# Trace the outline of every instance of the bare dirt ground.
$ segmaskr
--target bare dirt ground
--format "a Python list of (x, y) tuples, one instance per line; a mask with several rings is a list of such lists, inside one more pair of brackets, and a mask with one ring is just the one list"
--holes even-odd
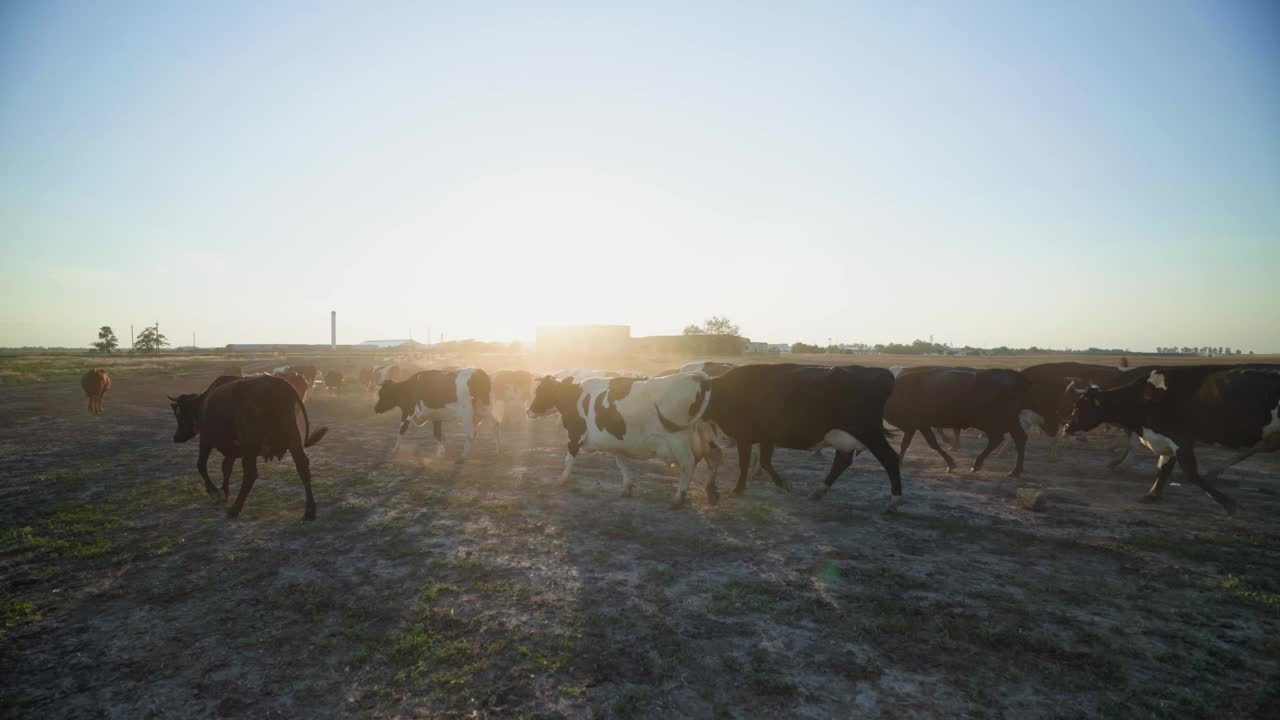
[[(372, 415), (372, 397), (360, 391), (309, 400), (312, 423), (329, 425), (330, 435), (311, 451), (320, 519), (304, 524), (302, 490), (290, 462), (268, 464), (239, 521), (226, 521), (195, 473), (196, 444), (174, 445), (165, 393), (202, 390), (208, 377), (141, 376), (116, 381), (102, 417), (89, 417), (74, 382), (0, 387), (0, 717), (404, 717), (1061, 717), (1276, 718), (1280, 710), (1280, 457), (1256, 457), (1224, 475), (1225, 489), (1241, 502), (1235, 519), (1189, 486), (1172, 486), (1161, 506), (1137, 503), (1154, 470), (1149, 455), (1109, 473), (1103, 436), (1049, 463), (1045, 439), (1033, 439), (1023, 482), (1003, 478), (1012, 458), (993, 459), (982, 473), (947, 475), (936, 455), (918, 441), (907, 456), (902, 510), (884, 515), (888, 481), (873, 460), (861, 457), (822, 502), (807, 499), (826, 466), (808, 453), (781, 451), (779, 465), (798, 487), (790, 496), (759, 480), (741, 498), (728, 494), (737, 470), (731, 451), (720, 473), (720, 506), (708, 507), (696, 477), (689, 508), (668, 510), (675, 476), (657, 462), (640, 463), (636, 497), (623, 498), (613, 461), (597, 454), (578, 462), (573, 489), (556, 487), (565, 441), (558, 422), (511, 418), (502, 455), (487, 430), (461, 467), (459, 428), (451, 427), (444, 458), (422, 428), (393, 456), (396, 417)], [(1039, 514), (1015, 507), (1016, 486), (1046, 490), (1050, 506)], [(957, 457), (970, 461), (981, 445), (970, 435)], [(1205, 451), (1208, 467), (1226, 453)]]

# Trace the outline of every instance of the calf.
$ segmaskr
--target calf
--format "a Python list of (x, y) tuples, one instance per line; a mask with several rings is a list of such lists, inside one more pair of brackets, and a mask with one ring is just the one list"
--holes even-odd
[(379, 388), (374, 411), (380, 414), (397, 407), (401, 410), (402, 418), (394, 449), (399, 449), (400, 440), (412, 423), (421, 426), (431, 421), (439, 453), (444, 450), (443, 421), (458, 420), (463, 424), (464, 446), (460, 461), (468, 455), (479, 424), (488, 419), (494, 427), (496, 444), (501, 451), (501, 427), (491, 411), (491, 385), (489, 376), (481, 369), (466, 368), (454, 371), (428, 370), (419, 372), (401, 382), (385, 380)]
[(88, 371), (81, 377), (80, 384), (88, 400), (88, 411), (94, 415), (101, 415), (104, 396), (111, 386), (111, 379), (105, 370), (95, 368)]
[(949, 473), (955, 469), (955, 460), (939, 446), (932, 428), (977, 428), (987, 436), (987, 444), (975, 460), (972, 472), (980, 470), (986, 458), (999, 444), (1006, 433), (1013, 437), (1017, 452), (1016, 464), (1009, 476), (1018, 478), (1023, 471), (1027, 435), (1020, 422), (1019, 413), (1026, 405), (1027, 381), (1017, 371), (1005, 369), (978, 370), (955, 368), (934, 367), (914, 369), (899, 375), (884, 411), (885, 420), (904, 432), (899, 453), (904, 458), (913, 435), (919, 430), (929, 445), (943, 457)]
[(538, 385), (527, 415), (533, 419), (558, 413), (568, 434), (568, 447), (560, 483), (567, 483), (576, 458), (582, 449), (612, 453), (622, 477), (624, 496), (632, 495), (634, 479), (626, 459), (661, 458), (675, 462), (680, 467), (680, 481), (672, 503), (673, 509), (685, 504), (688, 488), (698, 461), (706, 457), (710, 474), (706, 487), (708, 503), (715, 504), (718, 499), (715, 477), (722, 453), (712, 440), (710, 428), (699, 422), (707, 407), (709, 379), (700, 372), (642, 380), (634, 378), (589, 378), (581, 383), (545, 376)]
[(1217, 501), (1230, 514), (1234, 514), (1237, 503), (1200, 474), (1194, 450), (1195, 443), (1211, 443), (1238, 450), (1271, 452), (1280, 449), (1280, 370), (1262, 367), (1187, 366), (1157, 369), (1121, 387), (1109, 390), (1091, 386), (1076, 402), (1067, 425), (1067, 432), (1086, 431), (1104, 423), (1114, 423), (1139, 436), (1143, 444), (1160, 454), (1155, 482), (1142, 499), (1147, 502), (1159, 501), (1176, 464), (1181, 463), (1185, 477)]
[(295, 389), (282, 379), (267, 374), (243, 378), (220, 376), (201, 394), (187, 394), (169, 398), (177, 424), (173, 442), (182, 444), (199, 434), (200, 440), (197, 468), (208, 494), (218, 497), (208, 473), (208, 458), (215, 448), (222, 454), (222, 501), (229, 499), (229, 480), (236, 457), (242, 461), (243, 476), (238, 497), (227, 510), (227, 518), (233, 518), (239, 515), (258, 475), (257, 458), (269, 460), (281, 458), (287, 452), (291, 455), (304, 486), (306, 502), (303, 520), (315, 520), (316, 504), (312, 494), (309, 460), (304, 450), (320, 441), (327, 432), (326, 426), (311, 432), (305, 407)]
[(856, 366), (822, 367), (791, 364), (741, 365), (710, 381), (711, 397), (705, 419), (737, 443), (740, 473), (734, 494), (744, 493), (753, 443), (761, 444), (760, 460), (763, 468), (779, 486), (789, 490), (790, 484), (771, 466), (774, 448), (807, 449), (830, 446), (836, 449), (834, 460), (822, 486), (812, 496), (820, 498), (851, 463), (855, 453), (869, 449), (888, 474), (891, 488), (890, 508), (901, 502), (899, 458), (886, 439), (883, 423), (885, 404), (894, 388), (894, 378), (888, 370)]

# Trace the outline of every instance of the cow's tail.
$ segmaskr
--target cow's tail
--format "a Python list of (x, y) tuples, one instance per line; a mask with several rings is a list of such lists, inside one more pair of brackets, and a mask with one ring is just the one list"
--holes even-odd
[(689, 409), (689, 419), (687, 423), (682, 425), (665, 417), (656, 402), (654, 406), (659, 420), (665, 431), (676, 432), (686, 430), (700, 420), (705, 413), (710, 401), (711, 393), (710, 380), (704, 373), (692, 373), (684, 377), (698, 380), (698, 390)]
[(309, 418), (305, 404), (300, 398), (297, 398), (297, 407), (301, 409), (304, 421), (303, 444), (304, 447), (310, 447), (318, 443), (326, 434), (328, 430), (327, 426), (322, 426), (313, 434), (310, 430)]

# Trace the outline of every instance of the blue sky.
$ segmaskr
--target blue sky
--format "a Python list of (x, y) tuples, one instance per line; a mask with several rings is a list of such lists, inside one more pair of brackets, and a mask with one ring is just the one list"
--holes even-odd
[(0, 345), (86, 345), (102, 323), (122, 329), (155, 321), (178, 342), (324, 342), (330, 309), (338, 309), (341, 342), (444, 331), (447, 338), (528, 339), (538, 323), (629, 322), (635, 334), (667, 334), (713, 314), (728, 315), (756, 340), (903, 342), (919, 337), (976, 345), (1098, 346), (1221, 345), (1280, 353), (1280, 8), (1267, 2), (683, 3), (379, 3), (373, 8), (313, 3), (11, 3), (0, 6)]

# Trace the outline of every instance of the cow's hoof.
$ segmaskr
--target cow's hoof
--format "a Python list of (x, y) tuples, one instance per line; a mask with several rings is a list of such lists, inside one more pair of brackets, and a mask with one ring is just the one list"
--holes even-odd
[(1013, 479), (1017, 479), (1022, 477), (1022, 471), (1015, 469), (1006, 474), (1006, 477)]
[(719, 496), (718, 492), (709, 491), (706, 495), (707, 502), (711, 506), (715, 506), (718, 504)]
[(810, 498), (815, 501), (820, 500), (824, 497), (827, 491), (827, 487), (820, 487), (811, 493)]
[(976, 473), (980, 471), (982, 467), (983, 466), (974, 464), (976, 465), (972, 466), (969, 472), (972, 473)]
[(731, 491), (733, 495), (738, 496), (742, 496), (745, 492), (745, 486), (735, 486), (732, 491)]
[(1147, 493), (1140, 497), (1138, 501), (1145, 503), (1153, 503), (1160, 502), (1162, 498), (1158, 495)]
[(314, 508), (304, 511), (303, 521), (314, 521), (316, 518), (316, 512)]
[(893, 496), (889, 501), (883, 510), (884, 513), (895, 513), (903, 501), (901, 496)]
[(946, 468), (946, 473), (950, 474), (955, 472), (956, 471), (956, 467), (952, 465), (948, 465)]
[(681, 495), (677, 495), (673, 500), (670, 507), (671, 510), (677, 510), (681, 508), (686, 504), (687, 500), (686, 496)]
[(226, 511), (226, 519), (231, 520), (236, 519), (240, 513), (239, 509), (231, 508)]

